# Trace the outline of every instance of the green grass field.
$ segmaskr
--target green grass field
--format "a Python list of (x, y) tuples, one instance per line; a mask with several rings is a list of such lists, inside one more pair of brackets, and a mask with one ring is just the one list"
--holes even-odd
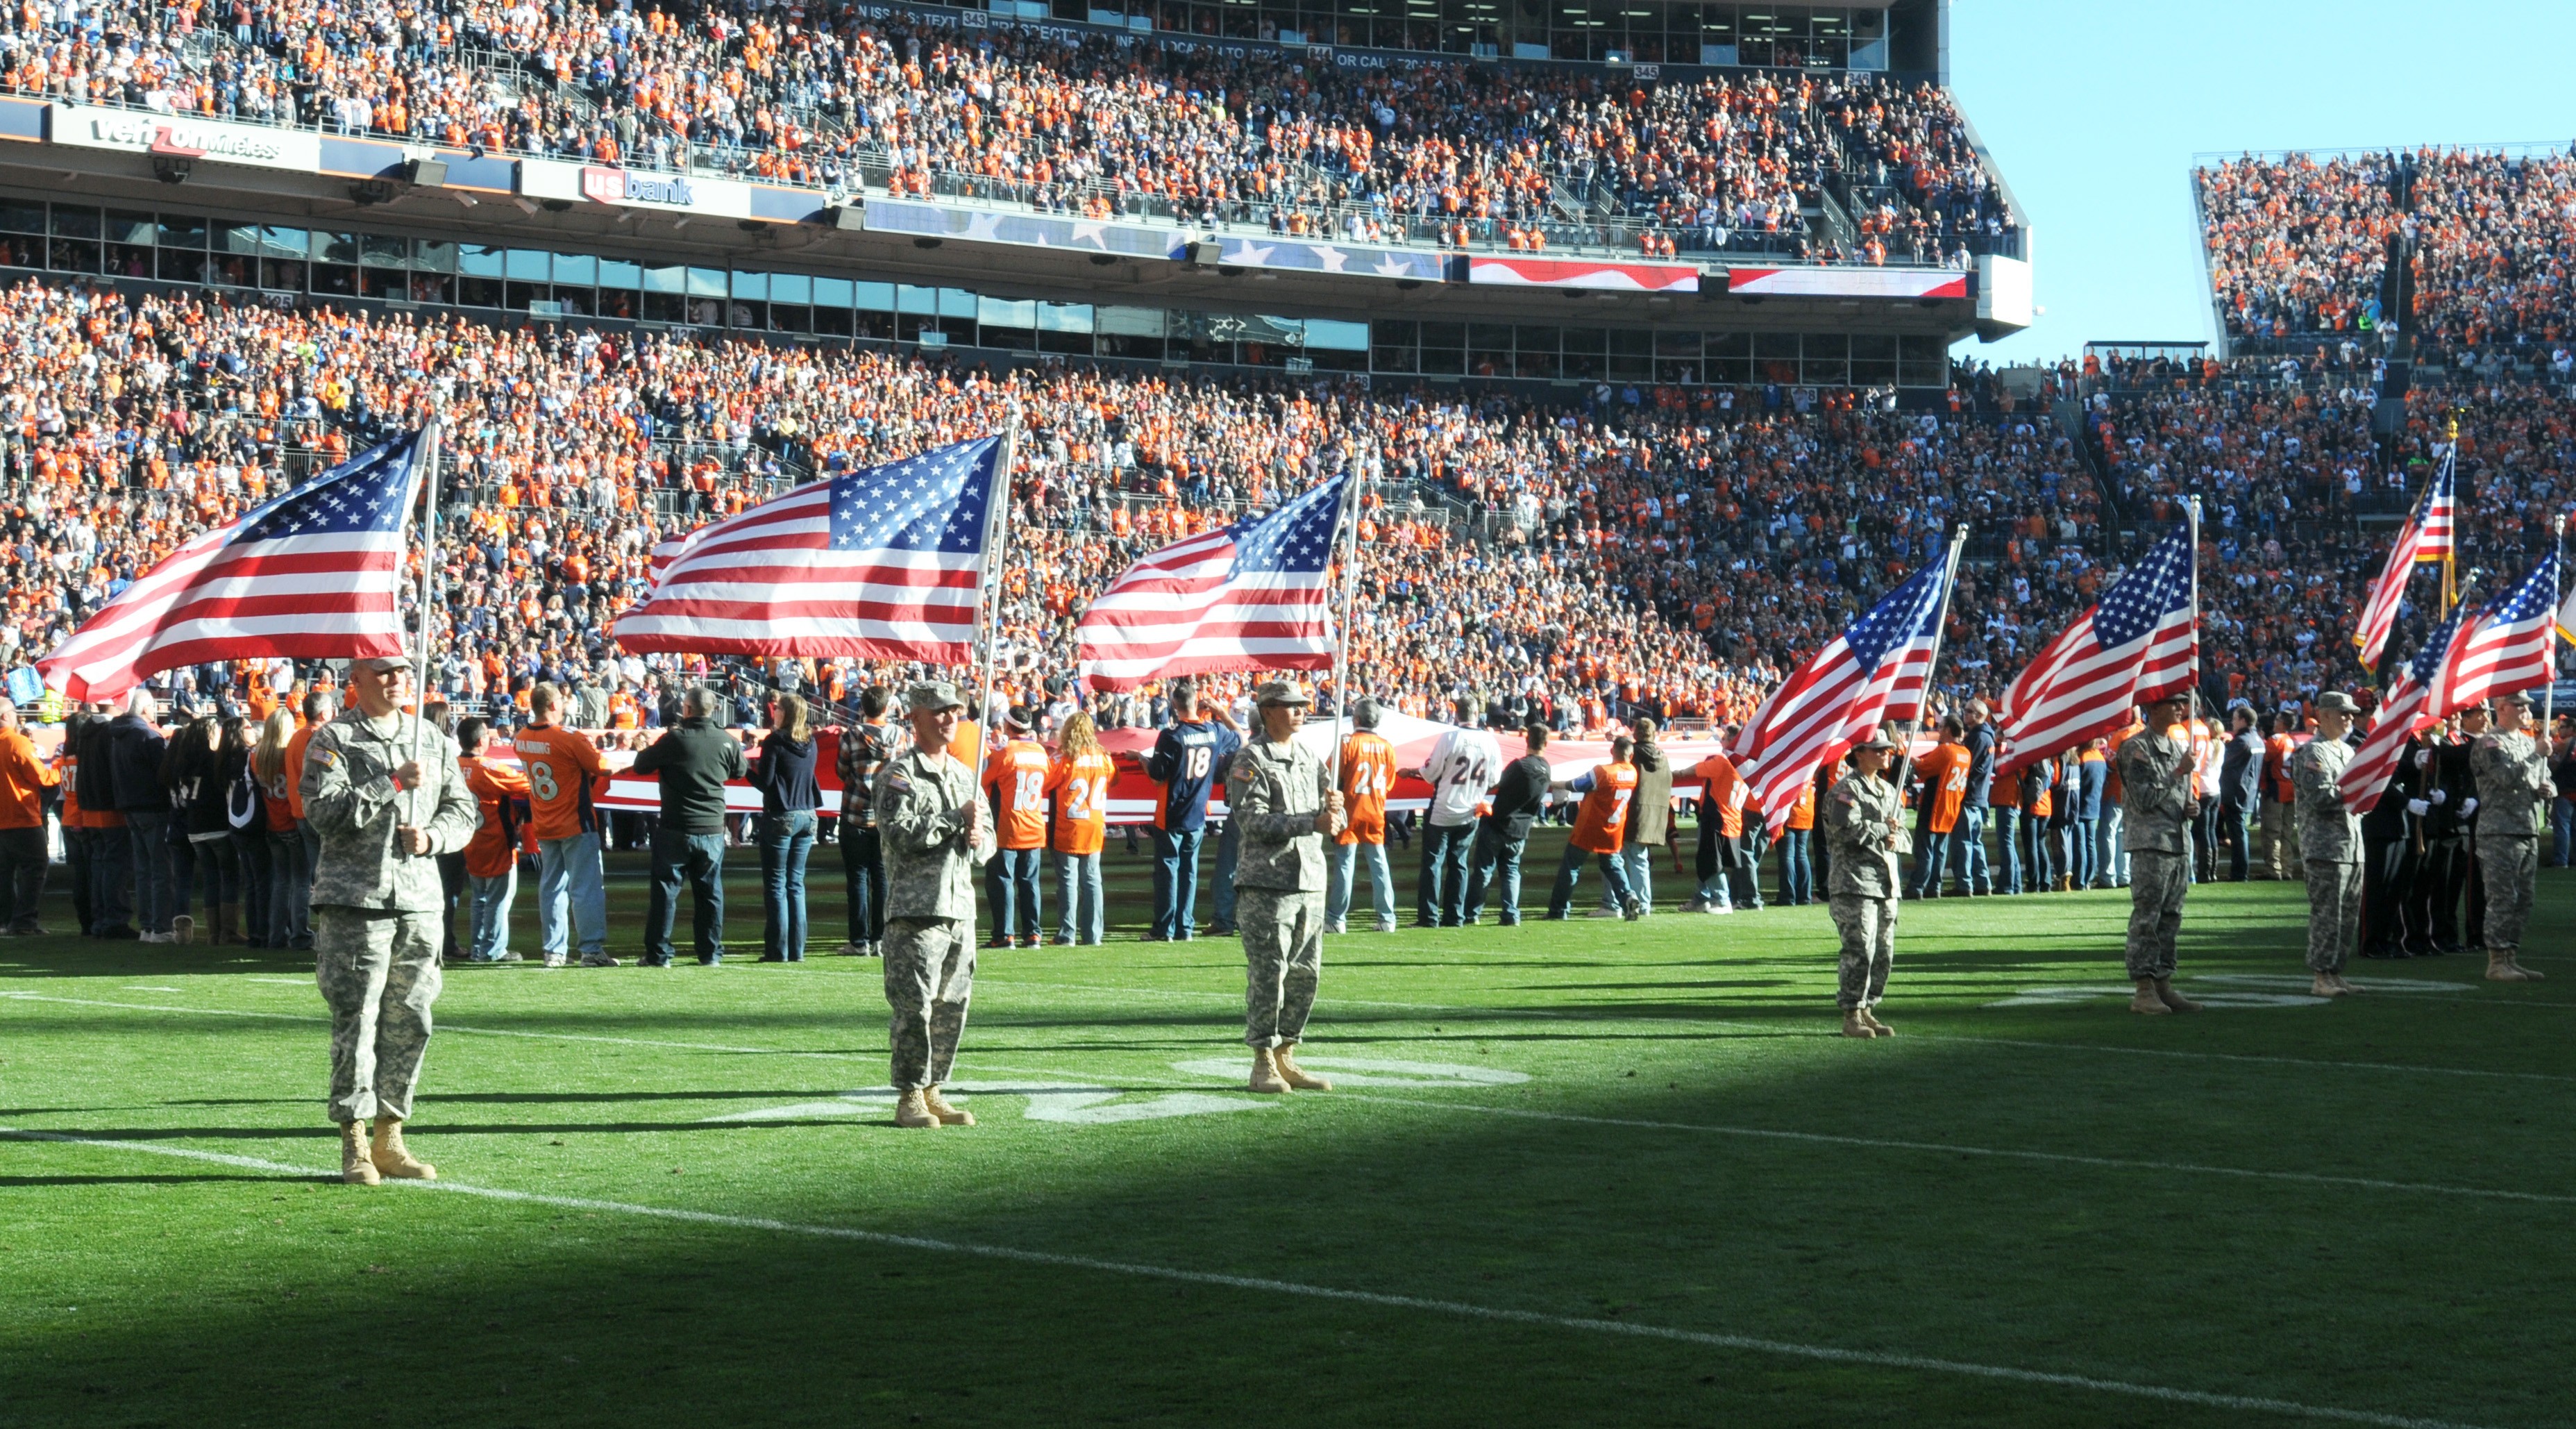
[[(1833, 1036), (1831, 932), (1823, 909), (1333, 938), (1307, 1062), (1343, 1086), (1271, 1102), (1240, 1094), (1240, 952), (1230, 941), (1137, 944), (1143, 868), (1112, 848), (1114, 940), (1105, 948), (986, 952), (957, 1079), (981, 1126), (912, 1133), (891, 1126), (876, 964), (822, 955), (799, 968), (757, 965), (756, 855), (736, 851), (730, 965), (710, 970), (451, 968), (411, 1138), (440, 1183), (344, 1188), (324, 1114), (325, 1024), (307, 960), (288, 953), (19, 938), (0, 947), (0, 1425), (590, 1424), (1803, 1425), (2567, 1424), (2576, 1214), (2568, 874), (2546, 873), (2528, 960), (2550, 982), (2491, 986), (2467, 957), (2355, 966), (2366, 999), (2306, 1000), (2299, 890), (2271, 883), (2196, 889), (2185, 914), (2182, 983), (2214, 1004), (2200, 1017), (2131, 1017), (2118, 964), (2122, 893), (1907, 905), (1881, 1042)], [(623, 858), (612, 872), (612, 950), (638, 946), (642, 883)], [(837, 851), (815, 859), (817, 954), (840, 941)], [(516, 947), (534, 947), (524, 883)]]

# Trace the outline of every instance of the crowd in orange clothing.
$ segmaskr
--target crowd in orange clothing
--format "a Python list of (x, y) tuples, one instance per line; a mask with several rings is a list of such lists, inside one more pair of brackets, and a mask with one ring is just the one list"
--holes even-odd
[(975, 192), (1105, 217), (1151, 205), (1342, 238), (1537, 238), (1572, 210), (1649, 220), (1648, 251), (1724, 246), (1726, 234), (1759, 235), (1739, 247), (1808, 253), (1805, 210), (1831, 175), (1855, 227), (1810, 254), (1844, 261), (1942, 263), (2006, 237), (2008, 212), (1946, 91), (1856, 73), (1740, 74), (1661, 82), (1623, 74), (1438, 60), (1348, 70), (1289, 51), (1217, 58), (1185, 42), (1000, 26), (964, 33), (940, 21), (846, 3), (784, 11), (762, 3), (552, 5), (456, 0), (414, 8), (249, 0), (216, 6), (105, 5), (95, 24), (63, 24), (41, 5), (0, 16), (0, 90), (265, 122), (295, 122), (476, 148), (660, 168), (707, 162), (761, 177), (848, 189), (862, 178), (904, 194), (962, 181)]

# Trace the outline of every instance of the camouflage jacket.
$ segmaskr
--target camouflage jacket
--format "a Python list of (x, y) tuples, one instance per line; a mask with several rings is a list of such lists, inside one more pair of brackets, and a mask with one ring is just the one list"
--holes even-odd
[(1320, 758), (1295, 740), (1276, 744), (1263, 732), (1255, 735), (1234, 758), (1225, 783), (1229, 824), (1240, 831), (1241, 846), (1236, 872), (1237, 888), (1279, 892), (1320, 891), (1325, 887), (1324, 838), (1315, 828), (1316, 815), (1324, 810), (1331, 783)]
[(886, 916), (893, 918), (971, 920), (975, 915), (974, 869), (994, 856), (996, 845), (991, 821), (987, 818), (979, 838), (968, 839), (972, 806), (981, 798), (973, 772), (951, 753), (930, 755), (913, 746), (883, 764), (876, 776), (873, 801), (881, 834), (887, 890)]
[[(436, 914), (445, 906), (437, 855), (462, 851), (480, 825), (480, 804), (465, 782), (456, 745), (433, 729), (420, 753), (427, 781), (412, 790), (396, 790), (392, 772), (412, 758), (418, 720), (400, 712), (375, 721), (353, 707), (316, 729), (309, 742), (300, 787), (307, 818), (321, 841), (310, 900), (319, 906)], [(429, 834), (429, 852), (413, 856), (398, 849), (396, 829), (414, 823)]]
[(2543, 831), (2553, 788), (2545, 759), (2537, 743), (2529, 734), (2490, 731), (2477, 737), (2470, 756), (2479, 802), (2474, 831), (2481, 836), (2536, 837)]
[(2351, 761), (2354, 747), (2342, 739), (2315, 738), (2302, 745), (2288, 760), (2288, 774), (2294, 786), (2299, 848), (2304, 862), (2351, 863), (2361, 860), (2360, 818), (2348, 809), (2339, 783)]
[(2115, 760), (2122, 780), (2123, 844), (2124, 851), (2175, 854), (2189, 852), (2188, 825), (2198, 809), (2190, 741), (2167, 734), (2142, 732), (2122, 743)]
[(1889, 820), (1901, 814), (1901, 796), (1892, 784), (1876, 776), (1851, 773), (1836, 784), (1821, 807), (1819, 821), (1831, 855), (1828, 894), (1894, 898), (1899, 890), (1899, 856), (1912, 850), (1911, 836), (1901, 824), (1891, 828)]

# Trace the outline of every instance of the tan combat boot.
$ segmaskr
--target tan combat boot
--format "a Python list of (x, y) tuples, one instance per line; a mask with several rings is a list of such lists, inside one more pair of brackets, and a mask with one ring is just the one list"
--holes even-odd
[(1860, 1039), (1874, 1039), (1878, 1034), (1871, 1026), (1860, 1009), (1853, 1008), (1844, 1010), (1841, 1036)]
[(1286, 1093), (1291, 1089), (1288, 1083), (1281, 1075), (1277, 1063), (1277, 1056), (1273, 1048), (1254, 1048), (1253, 1066), (1248, 1083), (1248, 1090), (1255, 1093), (1273, 1094)]
[(193, 941), (196, 922), (193, 916), (184, 913), (175, 916), (171, 923), (171, 939), (179, 945), (190, 945)]
[(2360, 995), (2367, 991), (2349, 982), (2340, 971), (2328, 975), (2335, 986), (2340, 992), (2346, 995)]
[(925, 1093), (920, 1090), (908, 1090), (900, 1094), (895, 1110), (895, 1122), (899, 1127), (935, 1129), (945, 1124), (927, 1107)]
[(2159, 994), (2159, 988), (2156, 979), (2136, 979), (2134, 996), (2129, 1008), (2133, 1013), (2148, 1015), (2164, 1015), (2174, 1011)]
[(1859, 1010), (1860, 1019), (1879, 1037), (1891, 1037), (1895, 1035), (1895, 1030), (1875, 1017), (1874, 1008), (1864, 1007)]
[(1279, 1076), (1291, 1088), (1297, 1090), (1328, 1091), (1332, 1089), (1331, 1081), (1306, 1071), (1296, 1065), (1292, 1056), (1293, 1044), (1284, 1044), (1274, 1050), (1273, 1061)]
[(364, 1123), (352, 1122), (341, 1125), (342, 1159), (342, 1177), (345, 1184), (373, 1186), (380, 1184), (381, 1175), (370, 1159)]
[(371, 1159), (376, 1169), (385, 1176), (402, 1179), (435, 1180), (437, 1176), (434, 1167), (413, 1157), (403, 1142), (401, 1119), (380, 1115), (375, 1122)]
[(2530, 974), (2515, 963), (2513, 948), (2489, 948), (2488, 953), (2488, 964), (2485, 974), (2486, 980), (2510, 982), (2529, 981)]
[(2156, 995), (2172, 1012), (2191, 1013), (2203, 1010), (2203, 1005), (2182, 995), (2174, 990), (2169, 979), (2156, 979), (2153, 984)]
[(2518, 948), (2508, 950), (2507, 956), (2510, 965), (2527, 980), (2543, 980), (2546, 975), (2536, 970), (2530, 969), (2519, 963)]
[(2317, 972), (2312, 975), (2311, 996), (2331, 998), (2343, 996), (2346, 989), (2339, 985), (2334, 975), (2326, 972)]
[(954, 1107), (945, 1101), (936, 1085), (923, 1089), (922, 1100), (924, 1108), (943, 1125), (962, 1126), (972, 1126), (977, 1123), (970, 1112)]

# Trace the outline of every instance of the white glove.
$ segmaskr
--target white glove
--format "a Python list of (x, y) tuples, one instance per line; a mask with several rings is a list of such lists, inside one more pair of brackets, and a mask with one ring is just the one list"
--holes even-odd
[(2437, 806), (2447, 804), (2447, 790), (2437, 788), (2431, 792), (2429, 799), (2430, 803)]
[(2463, 818), (2473, 817), (2478, 809), (2479, 802), (2477, 798), (2472, 797), (2464, 800), (2460, 813)]
[(2406, 807), (2411, 814), (2420, 817), (2426, 815), (2431, 807), (2425, 799), (2410, 799), (2407, 803)]
[(2414, 756), (2414, 764), (2420, 769), (2429, 768), (2432, 760), (2432, 751), (2428, 749), (2419, 749)]

